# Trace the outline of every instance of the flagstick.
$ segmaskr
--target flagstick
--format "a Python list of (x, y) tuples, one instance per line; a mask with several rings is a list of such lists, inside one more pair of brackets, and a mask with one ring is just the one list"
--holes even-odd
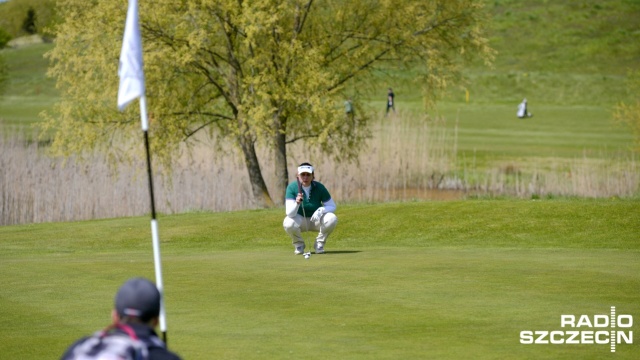
[(146, 96), (140, 96), (140, 107), (142, 128), (144, 136), (147, 163), (147, 167), (151, 205), (151, 225), (153, 246), (156, 281), (156, 285), (161, 295), (160, 310), (160, 314), (159, 318), (160, 322), (160, 326), (165, 344), (167, 343), (166, 321), (164, 303), (164, 298), (162, 274), (160, 250), (158, 231), (158, 226), (156, 218), (156, 214), (154, 197), (152, 171), (151, 166), (151, 159), (149, 146), (148, 129), (148, 123), (146, 105)]
[(124, 110), (129, 103), (139, 97), (142, 129), (144, 134), (151, 205), (151, 224), (156, 280), (156, 286), (161, 294), (159, 320), (164, 342), (167, 342), (165, 309), (164, 304), (164, 297), (158, 229), (155, 207), (148, 133), (148, 125), (143, 66), (143, 59), (137, 0), (129, 0), (118, 73), (120, 80), (117, 105), (120, 111)]

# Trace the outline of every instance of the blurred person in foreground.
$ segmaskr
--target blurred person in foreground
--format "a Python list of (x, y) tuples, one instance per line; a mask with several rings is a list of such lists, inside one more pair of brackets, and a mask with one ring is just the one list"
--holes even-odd
[(297, 169), (297, 180), (290, 183), (287, 187), (285, 195), (285, 202), (286, 216), (283, 222), (284, 229), (291, 238), (295, 255), (303, 254), (305, 250), (305, 243), (302, 237), (302, 231), (318, 231), (314, 246), (315, 254), (321, 254), (325, 252), (324, 248), (328, 237), (337, 226), (337, 218), (335, 214), (336, 206), (329, 192), (324, 185), (315, 180), (313, 166), (305, 161)]
[(61, 359), (63, 360), (80, 359), (123, 359), (180, 360), (179, 356), (169, 351), (163, 341), (159, 338), (154, 330), (159, 321), (161, 294), (155, 285), (147, 279), (141, 278), (133, 278), (122, 284), (115, 297), (115, 307), (112, 311), (112, 324), (90, 336), (82, 338), (69, 347)]

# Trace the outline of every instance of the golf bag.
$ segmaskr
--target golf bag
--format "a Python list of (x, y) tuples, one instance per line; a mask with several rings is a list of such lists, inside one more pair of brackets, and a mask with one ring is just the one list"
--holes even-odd
[(133, 330), (128, 326), (121, 324), (111, 326), (104, 330), (99, 331), (76, 344), (61, 360), (148, 360), (148, 351), (147, 347), (142, 341), (138, 339)]

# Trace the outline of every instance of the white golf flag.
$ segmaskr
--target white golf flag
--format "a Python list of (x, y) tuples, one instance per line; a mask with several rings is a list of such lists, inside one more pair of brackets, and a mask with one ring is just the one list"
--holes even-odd
[(118, 73), (120, 79), (117, 103), (120, 111), (124, 110), (129, 103), (135, 99), (144, 96), (145, 92), (141, 38), (139, 25), (137, 0), (129, 0), (129, 6), (126, 21)]

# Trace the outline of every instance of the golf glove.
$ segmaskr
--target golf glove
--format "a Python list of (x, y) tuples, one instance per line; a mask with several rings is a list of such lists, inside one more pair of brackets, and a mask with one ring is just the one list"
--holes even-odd
[(324, 207), (319, 207), (313, 214), (310, 219), (314, 223), (319, 221), (324, 213), (325, 209)]

